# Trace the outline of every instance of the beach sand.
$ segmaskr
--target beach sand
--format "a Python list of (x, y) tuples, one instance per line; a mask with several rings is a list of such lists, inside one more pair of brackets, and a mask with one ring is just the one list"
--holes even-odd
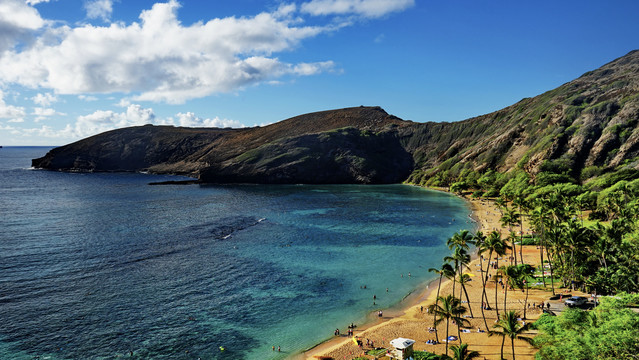
[[(426, 340), (435, 340), (435, 334), (427, 329), (433, 326), (433, 315), (427, 313), (427, 307), (435, 303), (438, 281), (434, 281), (418, 296), (408, 303), (404, 303), (405, 308), (392, 314), (384, 314), (384, 318), (376, 318), (375, 314), (370, 322), (356, 328), (354, 334), (362, 339), (364, 344), (363, 350), (355, 344), (350, 337), (338, 336), (307, 351), (297, 358), (302, 359), (317, 359), (321, 357), (332, 358), (336, 360), (350, 359), (364, 355), (362, 351), (371, 349), (365, 345), (367, 339), (373, 341), (375, 347), (390, 347), (389, 341), (401, 337), (415, 340), (414, 349), (441, 354), (445, 352), (445, 344), (427, 345)], [(482, 282), (480, 276), (480, 258), (475, 258), (471, 263), (469, 272), (476, 275), (466, 285), (474, 318), (468, 318), (471, 324), (469, 333), (461, 333), (461, 340), (469, 345), (469, 349), (480, 352), (480, 358), (491, 359), (499, 359), (502, 340), (501, 336), (490, 337), (485, 333), (479, 333), (478, 329), (486, 330), (481, 311)], [(501, 216), (499, 211), (492, 201), (467, 199), (481, 231), (486, 234), (499, 229), (505, 237), (509, 229), (502, 229), (499, 221)], [(531, 306), (527, 311), (526, 321), (532, 322), (540, 316), (541, 310), (532, 307), (532, 303), (539, 304), (551, 296), (550, 288), (546, 290), (530, 290), (528, 300)], [(507, 310), (517, 310), (523, 314), (525, 293), (520, 290), (508, 290)], [(490, 328), (498, 318), (494, 309), (495, 285), (492, 281), (486, 286), (489, 302), (494, 310), (485, 310), (486, 322)], [(523, 340), (515, 340), (515, 350), (517, 359), (534, 359), (535, 349)], [(538, 247), (533, 246), (524, 246), (523, 250), (524, 262), (536, 266), (540, 263)], [(452, 293), (452, 282), (443, 280), (439, 296)], [(512, 358), (510, 338), (506, 338), (504, 349), (504, 358)], [(440, 341), (446, 338), (446, 321), (437, 326)], [(498, 300), (501, 315), (503, 312), (503, 291), (498, 284)], [(459, 336), (457, 327), (451, 323), (449, 327), (449, 335)], [(509, 254), (505, 258), (500, 260), (499, 265), (506, 264)], [(483, 268), (486, 269), (488, 259), (484, 259)], [(449, 345), (459, 345), (459, 341), (454, 341)], [(460, 292), (459, 283), (455, 291)], [(489, 274), (494, 274), (495, 270), (491, 269)], [(535, 332), (531, 331), (529, 335), (533, 336)]]

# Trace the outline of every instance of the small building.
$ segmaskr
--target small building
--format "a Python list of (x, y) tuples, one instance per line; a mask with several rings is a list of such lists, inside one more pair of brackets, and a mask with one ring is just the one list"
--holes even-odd
[(390, 341), (391, 347), (392, 345), (394, 349), (390, 351), (389, 355), (393, 358), (401, 360), (405, 360), (411, 358), (413, 355), (413, 345), (415, 342), (415, 340), (404, 338), (398, 338)]

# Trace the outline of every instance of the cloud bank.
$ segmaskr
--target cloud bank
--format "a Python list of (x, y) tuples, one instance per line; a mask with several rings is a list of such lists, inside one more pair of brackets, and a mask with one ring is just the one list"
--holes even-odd
[[(179, 103), (213, 94), (234, 92), (249, 86), (266, 82), (274, 82), (286, 76), (307, 76), (333, 71), (337, 65), (326, 59), (292, 64), (280, 60), (275, 54), (293, 50), (305, 39), (336, 30), (343, 26), (330, 21), (325, 25), (305, 26), (301, 15), (352, 15), (373, 18), (405, 9), (414, 4), (414, 0), (314, 0), (297, 5), (293, 3), (284, 3), (273, 12), (265, 12), (249, 17), (235, 17), (217, 18), (184, 26), (178, 18), (179, 3), (175, 0), (156, 4), (139, 14), (139, 21), (128, 24), (114, 22), (105, 27), (88, 24), (76, 26), (54, 26), (42, 19), (33, 5), (43, 0), (1, 0), (0, 5), (0, 84), (15, 84), (36, 89), (51, 89), (57, 94), (88, 95), (92, 94), (125, 93), (133, 100)], [(91, 0), (84, 3), (88, 18), (99, 18), (107, 22), (113, 13), (112, 0)], [(33, 35), (30, 41), (23, 40), (27, 34)]]
[[(130, 24), (112, 23), (107, 27), (85, 25), (73, 28), (67, 27), (50, 28), (29, 48), (21, 51), (13, 49), (4, 53), (0, 60), (0, 81), (35, 88), (49, 88), (60, 94), (109, 93), (138, 93), (133, 99), (178, 103), (216, 93), (232, 92), (249, 85), (288, 75), (303, 76), (331, 70), (335, 66), (331, 61), (297, 64), (283, 63), (272, 54), (294, 48), (301, 40), (317, 35), (326, 29), (314, 26), (295, 26), (296, 20), (290, 17), (290, 8), (271, 13), (261, 13), (253, 17), (229, 17), (183, 27), (177, 17), (178, 1), (172, 0), (166, 3), (159, 3), (139, 14), (140, 21)], [(20, 10), (25, 10), (25, 16), (32, 16), (31, 27), (42, 26), (37, 21), (37, 12), (23, 3)], [(5, 49), (12, 38), (3, 42)]]

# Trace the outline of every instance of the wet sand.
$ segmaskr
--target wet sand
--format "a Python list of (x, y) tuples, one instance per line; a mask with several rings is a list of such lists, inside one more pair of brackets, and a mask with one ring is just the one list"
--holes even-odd
[[(295, 359), (316, 359), (323, 356), (339, 360), (351, 359), (363, 355), (363, 351), (371, 349), (366, 344), (366, 339), (373, 341), (374, 347), (389, 347), (392, 339), (403, 337), (415, 340), (414, 349), (427, 351), (441, 354), (445, 352), (445, 344), (429, 345), (426, 340), (435, 340), (435, 332), (429, 332), (428, 328), (433, 326), (433, 316), (427, 313), (427, 307), (435, 303), (438, 280), (432, 282), (416, 296), (411, 299), (407, 299), (399, 305), (403, 308), (392, 311), (384, 311), (384, 318), (377, 318), (376, 314), (371, 314), (369, 322), (355, 329), (354, 335), (362, 338), (364, 345), (362, 350), (349, 337), (337, 336), (295, 357)], [(480, 276), (480, 259), (475, 257), (467, 271), (475, 275), (470, 282), (466, 285), (474, 318), (467, 318), (470, 322), (469, 333), (461, 333), (461, 341), (469, 344), (469, 348), (480, 352), (481, 357), (488, 359), (500, 359), (502, 338), (498, 336), (489, 337), (485, 332), (479, 333), (478, 329), (485, 331), (486, 327), (481, 312), (481, 304), (482, 282)], [(492, 201), (466, 199), (469, 203), (475, 220), (484, 234), (497, 230), (502, 231), (503, 237), (508, 233), (508, 229), (502, 229), (499, 221), (501, 214)], [(541, 309), (533, 308), (532, 304), (539, 304), (551, 295), (550, 289), (546, 290), (529, 290), (528, 302), (531, 306), (526, 315), (528, 321), (534, 321), (541, 313)], [(508, 290), (507, 310), (517, 310), (523, 314), (525, 293), (520, 290)], [(494, 308), (495, 284), (491, 282), (486, 286), (489, 302), (493, 310), (484, 310), (488, 327), (492, 327), (497, 318)], [(515, 351), (518, 359), (534, 359), (535, 349), (523, 340), (515, 340)], [(523, 255), (526, 263), (536, 266), (540, 263), (539, 249), (534, 246), (524, 246)], [(441, 285), (440, 296), (452, 293), (452, 282), (444, 280)], [(446, 338), (446, 325), (445, 320), (437, 327), (440, 341)], [(499, 285), (497, 291), (500, 314), (503, 313), (503, 291)], [(504, 347), (504, 357), (512, 358), (510, 341), (507, 337)], [(451, 323), (449, 327), (449, 335), (459, 336), (457, 327)], [(500, 266), (504, 264), (509, 255), (500, 260)], [(483, 264), (484, 271), (487, 266), (488, 259), (484, 259)], [(453, 341), (450, 345), (459, 345), (459, 341)], [(455, 291), (459, 294), (460, 288), (458, 283)], [(491, 269), (489, 274), (494, 274), (495, 270)], [(533, 336), (534, 331), (528, 335)]]

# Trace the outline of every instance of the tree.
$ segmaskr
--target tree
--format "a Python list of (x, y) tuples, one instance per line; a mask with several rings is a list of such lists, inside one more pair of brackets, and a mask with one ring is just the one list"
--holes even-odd
[[(436, 304), (429, 305), (429, 310), (439, 316), (439, 318), (436, 322), (437, 324), (441, 323), (446, 318), (446, 340), (448, 339), (449, 333), (449, 326), (450, 320), (454, 320), (458, 327), (463, 327), (468, 325), (470, 322), (461, 316), (468, 310), (461, 304), (461, 300), (451, 295), (448, 295), (444, 297), (438, 297)], [(446, 341), (446, 355), (448, 355), (448, 341)], [(457, 333), (460, 333), (459, 329)]]
[(498, 322), (492, 327), (495, 329), (501, 329), (501, 331), (496, 331), (490, 330), (488, 333), (489, 336), (497, 335), (502, 336), (501, 356), (502, 360), (504, 358), (503, 351), (505, 339), (508, 336), (511, 340), (511, 344), (513, 360), (515, 360), (514, 339), (520, 339), (532, 343), (532, 339), (522, 335), (525, 332), (530, 328), (531, 324), (527, 322), (525, 325), (521, 325), (518, 321), (520, 314), (515, 311), (509, 311), (502, 315), (502, 316)]
[(505, 290), (504, 293), (504, 312), (507, 312), (507, 295), (509, 286), (515, 288), (515, 280), (519, 277), (518, 268), (516, 265), (509, 265), (499, 268), (499, 272), (502, 276), (502, 278)]
[[(455, 274), (459, 274), (454, 278), (453, 285), (453, 296), (454, 294), (455, 281), (460, 281), (461, 288), (459, 297), (462, 297), (461, 293), (462, 289), (466, 295), (467, 300), (470, 308), (470, 303), (465, 285), (468, 279), (463, 277), (463, 268), (467, 268), (471, 258), (464, 248), (460, 247), (456, 247), (454, 251), (452, 256), (448, 256), (444, 258), (447, 261), (453, 261), (455, 265)], [(471, 318), (474, 318), (471, 308), (470, 310)]]
[(614, 297), (603, 297), (600, 306), (590, 311), (584, 311), (577, 309), (569, 309), (558, 316), (542, 315), (535, 323), (535, 327), (539, 330), (539, 334), (534, 338), (534, 344), (539, 350), (536, 355), (537, 359), (548, 360), (572, 358), (573, 359), (635, 359), (639, 353), (639, 314), (626, 307), (630, 303), (635, 303), (639, 301), (639, 294), (631, 295), (619, 293)]
[[(474, 236), (467, 230), (463, 230), (454, 234), (454, 235), (446, 241), (449, 248), (454, 250), (453, 255), (444, 258), (445, 261), (453, 261), (455, 265), (455, 271), (460, 274), (462, 273), (462, 268), (467, 267), (470, 262), (470, 255), (465, 251), (469, 249), (470, 245), (474, 245)], [(456, 280), (454, 277), (453, 286), (453, 295), (455, 295), (455, 284)], [(462, 281), (461, 286), (464, 292), (466, 292), (464, 283)], [(470, 309), (471, 317), (475, 317)]]
[(515, 267), (513, 282), (517, 288), (521, 289), (523, 293), (525, 287), (526, 295), (523, 309), (523, 319), (526, 320), (526, 314), (528, 297), (529, 283), (528, 279), (529, 275), (534, 272), (534, 266), (527, 264), (520, 264)]
[[(490, 260), (492, 259), (492, 255), (494, 252), (497, 256), (495, 265), (495, 269), (499, 267), (499, 256), (505, 256), (506, 250), (510, 248), (508, 244), (501, 238), (501, 234), (497, 231), (493, 231), (486, 240), (485, 247), (489, 253), (488, 263), (490, 264)], [(497, 303), (497, 296), (498, 288), (497, 281), (497, 276), (494, 277), (495, 287), (495, 308), (497, 317), (499, 317), (499, 307)], [(485, 282), (488, 282), (489, 270), (487, 270), (485, 276)], [(485, 293), (485, 287), (483, 291), (486, 298), (487, 303), (487, 296)]]
[[(452, 266), (448, 262), (442, 264), (441, 269), (431, 268), (427, 271), (432, 272), (439, 274), (439, 280), (435, 304), (437, 307), (440, 296), (439, 295), (441, 286), (442, 278), (445, 277), (449, 278), (454, 277), (455, 272)], [(437, 313), (434, 312), (434, 318), (433, 327), (436, 329), (438, 323), (437, 320)], [(437, 331), (435, 331), (436, 340), (439, 342)]]
[(471, 360), (479, 357), (480, 356), (479, 352), (475, 351), (470, 351), (468, 348), (468, 344), (464, 343), (460, 343), (460, 345), (459, 346), (455, 345), (451, 346), (451, 349), (453, 353), (453, 359), (456, 360)]
[[(519, 214), (518, 218), (520, 227), (520, 246), (519, 251), (520, 259), (521, 263), (524, 263), (523, 256), (523, 219), (524, 215), (522, 211), (522, 209), (526, 209), (526, 203), (523, 196), (520, 194), (513, 199), (513, 205), (514, 205), (518, 206), (518, 210)], [(516, 259), (516, 254), (515, 257)]]
[[(519, 223), (519, 214), (512, 208), (506, 207), (506, 208), (500, 220), (501, 220), (502, 226), (508, 227), (509, 233), (513, 234), (512, 226)], [(513, 248), (513, 257), (516, 265), (517, 263), (516, 252)], [(512, 241), (513, 247), (514, 245), (514, 241)], [(516, 236), (513, 237), (516, 239)], [(512, 259), (511, 262), (512, 265)]]

